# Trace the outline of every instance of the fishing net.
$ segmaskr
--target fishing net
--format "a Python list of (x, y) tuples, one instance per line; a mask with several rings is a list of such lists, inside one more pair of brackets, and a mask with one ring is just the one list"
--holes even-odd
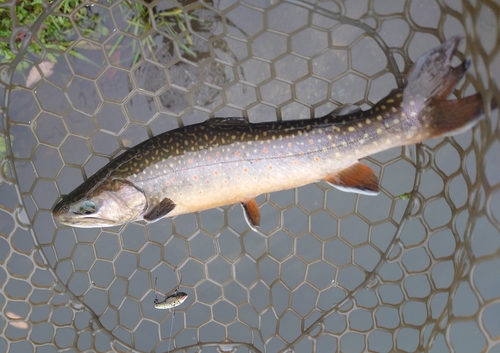
[[(76, 229), (56, 225), (50, 212), (55, 202), (118, 154), (153, 135), (214, 117), (241, 116), (253, 122), (318, 117), (347, 102), (368, 109), (399, 84), (414, 60), (452, 35), (465, 35), (456, 63), (470, 57), (472, 66), (454, 94), (459, 97), (481, 92), (486, 101), (500, 98), (499, 2), (489, 1), (264, 1), (82, 1), (14, 1), (1, 3), (1, 79), (2, 117), (0, 121), (0, 352), (94, 351), (99, 352), (364, 352), (500, 352), (500, 141), (498, 111), (486, 112), (487, 117), (472, 130), (452, 138), (437, 139), (406, 148), (392, 149), (363, 160), (380, 176), (381, 194), (375, 197), (343, 193), (323, 183), (257, 197), (263, 217), (260, 234), (250, 230), (239, 207), (234, 205), (160, 221), (146, 227), (139, 223), (102, 229)], [(154, 309), (155, 277), (160, 301), (178, 287), (189, 296), (173, 313)]]

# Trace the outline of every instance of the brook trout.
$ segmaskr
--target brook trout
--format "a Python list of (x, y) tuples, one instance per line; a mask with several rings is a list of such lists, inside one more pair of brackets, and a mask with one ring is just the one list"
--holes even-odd
[(445, 100), (469, 67), (471, 61), (465, 60), (456, 68), (450, 64), (461, 38), (454, 37), (420, 57), (406, 77), (405, 89), (395, 89), (371, 109), (340, 116), (332, 113), (320, 118), (301, 120), (252, 124), (241, 118), (212, 118), (203, 123), (180, 128), (160, 134), (126, 151), (101, 169), (58, 203), (53, 210), (54, 218), (62, 224), (77, 227), (108, 227), (135, 221), (153, 222), (160, 219), (235, 203), (242, 203), (246, 220), (254, 230), (260, 223), (260, 212), (254, 197), (260, 194), (298, 187), (322, 180), (344, 191), (375, 195), (379, 190), (377, 177), (371, 168), (359, 162), (360, 158), (394, 147), (418, 143), (427, 139), (459, 133), (469, 129), (482, 117), (483, 107), (481, 95), (477, 94), (457, 100)]

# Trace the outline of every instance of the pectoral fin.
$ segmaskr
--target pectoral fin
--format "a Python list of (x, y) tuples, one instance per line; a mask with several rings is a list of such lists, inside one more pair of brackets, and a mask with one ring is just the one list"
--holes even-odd
[(257, 228), (256, 227), (260, 225), (261, 216), (259, 208), (257, 203), (254, 198), (253, 198), (249, 200), (241, 203), (242, 206), (244, 211), (244, 215), (247, 222), (251, 229), (257, 232)]
[(143, 215), (144, 220), (148, 221), (149, 222), (153, 222), (165, 216), (174, 209), (176, 205), (174, 204), (172, 200), (168, 198), (164, 198), (156, 205), (150, 209), (149, 208), (148, 213), (147, 213)]
[(369, 167), (361, 163), (356, 163), (344, 169), (327, 176), (324, 180), (336, 188), (346, 192), (351, 192), (369, 195), (377, 195), (379, 192), (378, 180), (373, 170)]

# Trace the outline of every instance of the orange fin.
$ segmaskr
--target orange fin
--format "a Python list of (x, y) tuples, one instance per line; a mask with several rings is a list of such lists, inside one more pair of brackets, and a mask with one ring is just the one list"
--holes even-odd
[(153, 208), (149, 209), (147, 213), (143, 215), (143, 219), (149, 222), (153, 222), (165, 216), (172, 211), (175, 207), (176, 206), (172, 200), (168, 198), (164, 198), (161, 202), (154, 206)]
[(260, 225), (261, 216), (258, 204), (257, 203), (254, 198), (253, 198), (241, 203), (242, 206), (244, 211), (244, 215), (247, 222), (251, 229), (257, 232), (257, 228), (256, 227)]
[(430, 126), (431, 130), (431, 137), (448, 136), (460, 133), (467, 130), (477, 123), (477, 121), (483, 118), (483, 101), (480, 93), (456, 100), (443, 100), (433, 101), (431, 106), (432, 112), (430, 116), (434, 117), (431, 121)]
[(377, 195), (379, 192), (378, 180), (373, 170), (366, 165), (360, 163), (356, 163), (348, 167), (332, 174), (328, 175), (324, 180), (336, 188), (346, 192), (351, 192), (368, 195)]

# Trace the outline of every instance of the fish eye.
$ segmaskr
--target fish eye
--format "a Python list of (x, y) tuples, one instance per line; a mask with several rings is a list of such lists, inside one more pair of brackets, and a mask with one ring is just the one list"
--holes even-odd
[(96, 210), (96, 206), (94, 202), (88, 201), (84, 201), (80, 206), (79, 210), (81, 214), (91, 214), (95, 212)]

